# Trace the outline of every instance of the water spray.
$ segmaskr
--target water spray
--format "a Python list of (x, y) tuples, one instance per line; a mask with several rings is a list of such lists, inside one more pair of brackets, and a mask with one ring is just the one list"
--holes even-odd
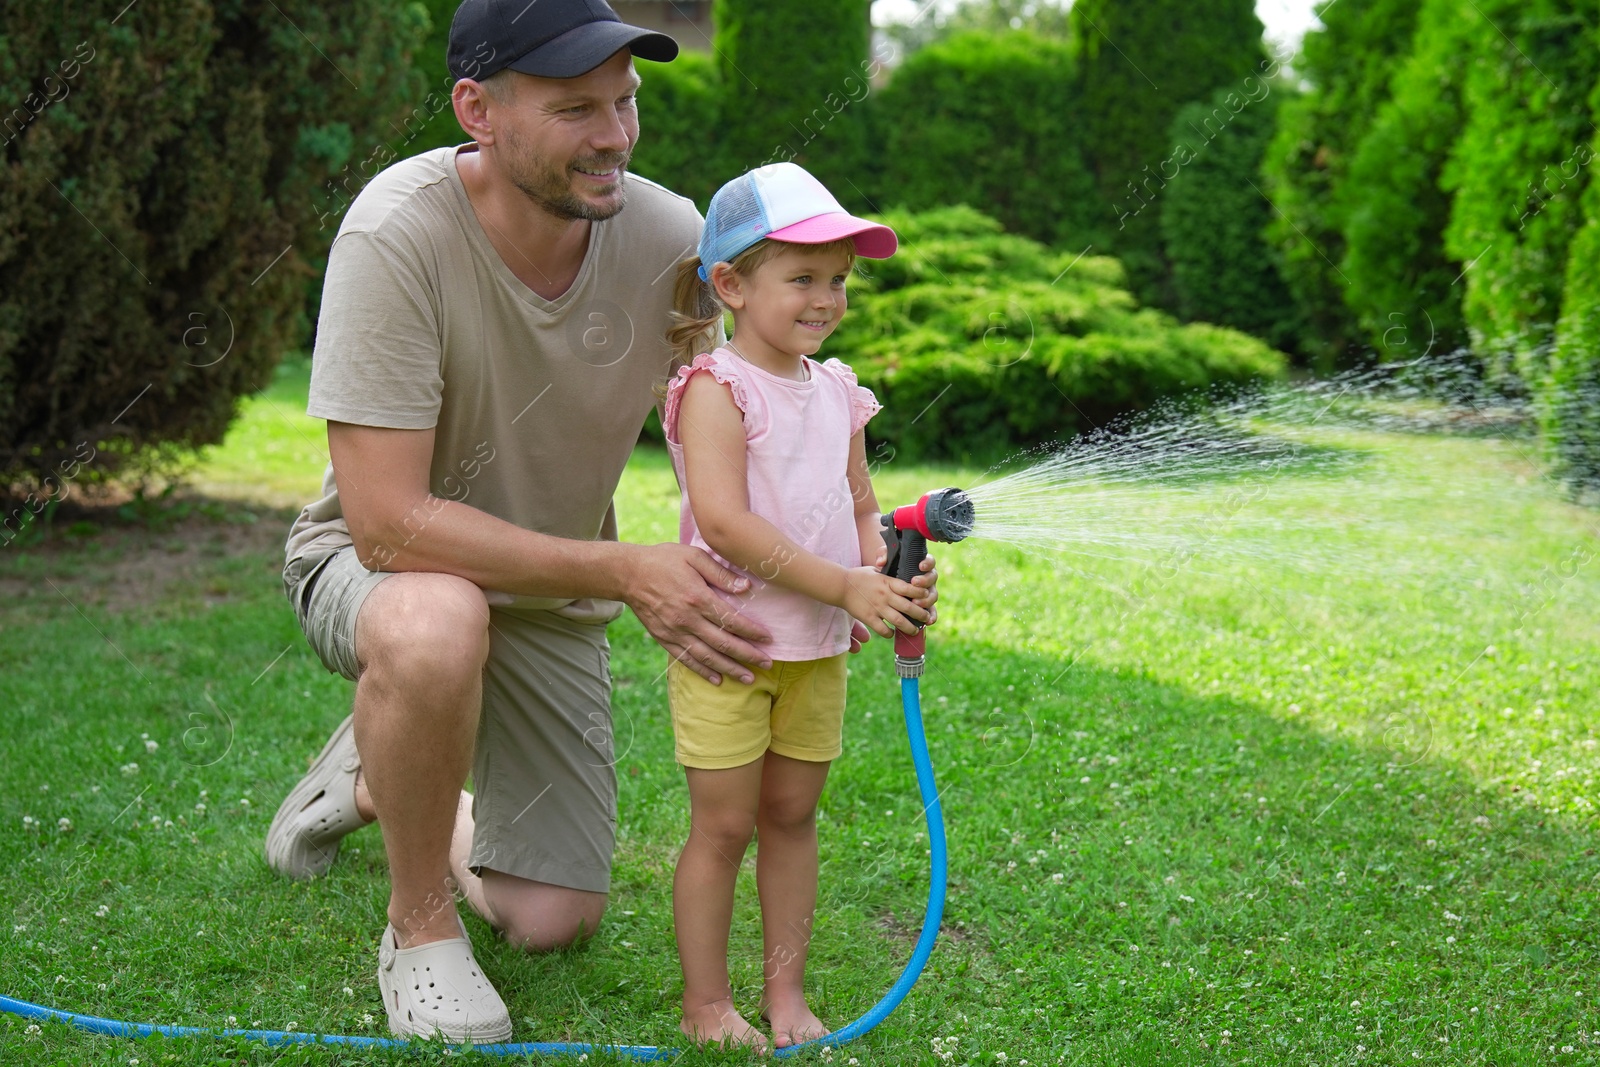
[[(902, 705), (928, 838), (930, 866), (929, 897), (921, 932), (906, 966), (886, 994), (861, 1017), (820, 1038), (771, 1051), (774, 1058), (784, 1058), (823, 1048), (837, 1047), (866, 1035), (894, 1011), (919, 979), (931, 955), (941, 925), (947, 886), (947, 857), (944, 821), (921, 717), (919, 679), (923, 672), (925, 636), (919, 623), (915, 636), (897, 632), (895, 643), (897, 673), (901, 681)], [(883, 516), (883, 535), (888, 552), (883, 572), (908, 582), (919, 573), (929, 541), (953, 543), (968, 537), (974, 522), (974, 506), (965, 492), (954, 487), (928, 492), (914, 504), (902, 506)], [(141, 1038), (154, 1036), (243, 1038), (273, 1046), (316, 1044), (372, 1048), (405, 1048), (411, 1042), (388, 1038), (286, 1031), (222, 1029), (130, 1022), (70, 1012), (0, 995), (0, 1010), (32, 1019), (60, 1021), (87, 1032), (110, 1036)], [(475, 1051), (498, 1056), (554, 1055), (571, 1056), (607, 1052), (643, 1062), (674, 1059), (680, 1051), (669, 1047), (571, 1042), (510, 1042), (476, 1046)]]

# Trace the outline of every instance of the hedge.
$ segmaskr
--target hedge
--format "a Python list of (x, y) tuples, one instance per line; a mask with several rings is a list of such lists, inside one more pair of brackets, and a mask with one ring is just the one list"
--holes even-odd
[(1379, 107), (1346, 168), (1346, 178), (1333, 197), (1335, 217), (1342, 220), (1344, 254), (1339, 260), (1345, 307), (1355, 315), (1365, 344), (1380, 360), (1417, 358), (1426, 353), (1450, 353), (1466, 342), (1459, 279), (1464, 265), (1448, 249), (1443, 235), (1451, 213), (1451, 195), (1440, 186), (1444, 168), (1463, 124), (1462, 90), (1465, 68), (1461, 60), (1476, 34), (1493, 31), (1465, 13), (1459, 0), (1426, 0), (1419, 15), (1412, 48), (1393, 75), (1390, 96)]
[(1455, 194), (1445, 240), (1453, 259), (1472, 264), (1465, 277), (1464, 314), (1475, 344), (1496, 371), (1511, 370), (1527, 382), (1536, 382), (1548, 372), (1545, 361), (1560, 312), (1569, 241), (1580, 223), (1579, 201), (1592, 169), (1581, 161), (1594, 134), (1587, 100), (1600, 78), (1600, 51), (1593, 48), (1600, 7), (1591, 0), (1480, 0), (1483, 17), (1477, 21), (1464, 89), (1465, 126), (1452, 151), (1441, 184)]
[(1349, 277), (1339, 266), (1344, 257), (1347, 204), (1339, 197), (1358, 146), (1389, 95), (1396, 63), (1409, 52), (1418, 14), (1419, 0), (1340, 0), (1324, 5), (1319, 17), (1324, 27), (1306, 33), (1294, 68), (1310, 85), (1309, 91), (1285, 100), (1277, 116), (1277, 129), (1263, 162), (1263, 187), (1276, 210), (1267, 228), (1268, 241), (1280, 259), (1285, 280), (1305, 325), (1296, 347), (1315, 362), (1333, 364), (1364, 344), (1362, 328), (1344, 300)]
[(1175, 111), (1224, 87), (1244, 90), (1245, 79), (1258, 75), (1266, 54), (1253, 0), (1149, 0), (1136, 4), (1118, 0), (1075, 0), (1069, 16), (1072, 46), (1078, 58), (1086, 152), (1096, 170), (1102, 196), (1110, 203), (1119, 228), (1111, 250), (1126, 263), (1134, 291), (1147, 303), (1171, 304), (1166, 263), (1161, 246), (1158, 205), (1169, 174), (1162, 170), (1171, 153), (1167, 138)]
[(882, 218), (899, 232), (905, 250), (890, 260), (863, 263), (863, 277), (852, 281), (851, 311), (823, 354), (848, 360), (886, 408), (870, 425), (869, 434), (904, 458), (973, 458), (1072, 436), (1177, 393), (1282, 376), (1287, 362), (1282, 355), (1249, 335), (1207, 324), (1181, 325), (1162, 312), (1141, 308), (1124, 287), (1123, 267), (1114, 259), (1054, 250), (1021, 236), (1004, 233), (999, 223), (966, 206), (914, 214), (891, 211)]
[(1108, 246), (1114, 222), (1082, 152), (1083, 135), (1075, 64), (1068, 45), (1028, 33), (967, 31), (915, 52), (907, 58), (875, 101), (885, 149), (878, 202), (917, 210), (964, 203), (1000, 220), (1007, 230), (1047, 243)]
[[(1162, 235), (1173, 273), (1176, 310), (1186, 320), (1202, 320), (1246, 331), (1283, 350), (1298, 343), (1301, 323), (1280, 272), (1279, 258), (1262, 237), (1273, 211), (1259, 190), (1261, 162), (1274, 130), (1282, 91), (1273, 93), (1271, 83), (1261, 82), (1257, 92), (1243, 98), (1230, 90), (1217, 92), (1209, 101), (1181, 108), (1174, 122), (1169, 142), (1184, 149), (1180, 168), (1170, 182), (1161, 204)], [(1227, 123), (1218, 128), (1218, 115)]]
[(318, 227), (325, 211), (346, 200), (384, 163), (380, 130), (419, 93), (408, 54), (422, 33), (421, 9), (391, 0), (357, 0), (332, 7), (303, 0), (244, 0), (216, 8), (202, 0), (145, 0), (137, 5), (12, 5), (0, 43), (0, 100), (18, 102), (5, 118), (0, 195), (0, 486), (43, 482), (46, 495), (66, 492), (67, 482), (109, 475), (124, 458), (163, 446), (188, 448), (221, 440), (240, 396), (263, 387), (282, 353), (305, 339), (306, 264), (323, 254), (334, 229)]

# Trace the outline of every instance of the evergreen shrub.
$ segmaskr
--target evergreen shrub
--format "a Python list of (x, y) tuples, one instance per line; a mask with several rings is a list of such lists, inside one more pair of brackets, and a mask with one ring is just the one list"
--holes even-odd
[(1463, 90), (1465, 124), (1442, 176), (1442, 185), (1455, 194), (1445, 242), (1454, 259), (1471, 265), (1465, 276), (1464, 314), (1475, 344), (1494, 371), (1510, 370), (1526, 383), (1535, 384), (1549, 371), (1545, 362), (1561, 310), (1569, 243), (1581, 222), (1580, 201), (1593, 169), (1587, 163), (1594, 131), (1588, 99), (1600, 78), (1600, 51), (1593, 46), (1600, 21), (1600, 5), (1590, 0), (1481, 0), (1482, 13)]
[(642, 82), (638, 97), (640, 134), (629, 169), (696, 201), (703, 214), (717, 188), (740, 173), (731, 165), (720, 133), (722, 121), (722, 88), (716, 62), (710, 56), (686, 50), (670, 63), (635, 62)]
[[(1568, 254), (1560, 324), (1548, 374), (1537, 393), (1542, 423), (1555, 463), (1557, 473), (1579, 494), (1600, 498), (1600, 271), (1595, 268), (1600, 262), (1600, 181), (1589, 180), (1581, 200), (1583, 222), (1573, 238)], [(1588, 167), (1600, 166), (1600, 133), (1596, 134), (1587, 149)], [(1600, 83), (1596, 84), (1589, 97), (1590, 114), (1600, 122)], [(1600, 28), (1596, 29), (1591, 47), (1600, 48)]]
[(766, 0), (714, 0), (712, 13), (723, 100), (722, 120), (714, 133), (703, 137), (707, 143), (720, 141), (725, 180), (765, 163), (792, 160), (817, 176), (847, 208), (867, 209), (864, 180), (880, 153), (869, 150), (867, 107), (873, 80), (882, 69), (884, 56), (871, 53), (870, 0), (809, 0), (805, 3), (774, 4)]
[[(1253, 96), (1239, 97), (1230, 90), (1217, 92), (1210, 101), (1186, 106), (1177, 113), (1170, 139), (1173, 146), (1183, 146), (1182, 165), (1165, 190), (1161, 205), (1162, 234), (1172, 271), (1178, 313), (1186, 320), (1203, 320), (1249, 332), (1281, 350), (1294, 346), (1300, 337), (1299, 319), (1280, 272), (1276, 250), (1269, 248), (1263, 235), (1273, 211), (1259, 191), (1261, 161), (1274, 132), (1280, 96), (1264, 81)], [(1227, 124), (1215, 128), (1220, 114)]]
[(1086, 156), (1093, 162), (1099, 186), (1117, 227), (1110, 250), (1126, 264), (1132, 289), (1145, 303), (1172, 306), (1169, 269), (1162, 247), (1158, 208), (1172, 150), (1167, 140), (1175, 113), (1185, 104), (1210, 97), (1216, 89), (1248, 90), (1247, 79), (1269, 76), (1277, 64), (1267, 60), (1254, 0), (1075, 0), (1069, 15), (1072, 46), (1077, 57)]
[(1465, 70), (1460, 55), (1471, 50), (1474, 37), (1495, 31), (1465, 9), (1461, 0), (1424, 0), (1410, 50), (1394, 72), (1388, 98), (1380, 103), (1345, 165), (1341, 184), (1329, 195), (1329, 210), (1342, 229), (1339, 277), (1346, 307), (1355, 315), (1359, 336), (1379, 360), (1406, 359), (1452, 352), (1466, 343), (1460, 280), (1463, 265), (1447, 248), (1444, 233), (1451, 214), (1451, 195), (1440, 186), (1444, 168), (1463, 125), (1462, 89)]
[[(1294, 63), (1295, 72), (1309, 83), (1309, 91), (1284, 99), (1277, 115), (1277, 128), (1263, 163), (1263, 188), (1276, 208), (1267, 226), (1267, 239), (1277, 256), (1304, 325), (1296, 348), (1314, 362), (1331, 365), (1365, 342), (1364, 330), (1345, 299), (1351, 280), (1340, 266), (1345, 254), (1346, 213), (1361, 201), (1348, 205), (1340, 197), (1356, 151), (1379, 110), (1390, 97), (1395, 66), (1411, 53), (1419, 0), (1339, 0), (1320, 7), (1321, 28), (1307, 33)], [(1380, 165), (1405, 165), (1409, 160), (1383, 158)]]
[(1163, 312), (1141, 308), (1124, 287), (1123, 267), (1114, 259), (1053, 250), (1025, 237), (1004, 233), (1000, 224), (969, 207), (957, 206), (917, 214), (892, 212), (883, 217), (902, 238), (902, 251), (887, 261), (861, 261), (861, 277), (852, 280), (851, 311), (823, 353), (845, 359), (886, 406), (868, 427), (869, 439), (886, 443), (902, 458), (972, 458), (1069, 437), (1177, 393), (1279, 377), (1285, 372), (1286, 358), (1253, 336), (1210, 324), (1181, 325)]
[(319, 225), (330, 204), (354, 191), (389, 161), (373, 151), (386, 121), (421, 95), (410, 57), (426, 22), (420, 7), (394, 0), (356, 0), (333, 6), (301, 0), (145, 0), (137, 5), (11, 5), (0, 44), (0, 342), (0, 485), (43, 487), (35, 499), (66, 493), (71, 483), (109, 475), (125, 460), (157, 448), (189, 448), (221, 440), (240, 396), (264, 387), (281, 355), (306, 337), (307, 264), (323, 256), (335, 228)]
[(909, 55), (876, 100), (884, 148), (879, 202), (917, 210), (963, 203), (999, 220), (1007, 230), (1049, 244), (1076, 242), (1078, 251), (1091, 242), (1105, 249), (1111, 230), (1111, 216), (1081, 149), (1085, 138), (1078, 102), (1075, 66), (1067, 44), (1023, 32), (961, 32)]

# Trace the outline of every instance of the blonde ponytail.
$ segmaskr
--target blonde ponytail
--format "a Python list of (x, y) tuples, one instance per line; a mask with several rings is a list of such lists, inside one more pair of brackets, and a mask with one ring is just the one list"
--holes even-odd
[(674, 367), (689, 365), (698, 354), (711, 350), (723, 318), (723, 309), (710, 284), (700, 278), (698, 271), (701, 265), (700, 257), (694, 256), (680, 262), (677, 267), (673, 293), (672, 324), (667, 331), (666, 338), (672, 353)]

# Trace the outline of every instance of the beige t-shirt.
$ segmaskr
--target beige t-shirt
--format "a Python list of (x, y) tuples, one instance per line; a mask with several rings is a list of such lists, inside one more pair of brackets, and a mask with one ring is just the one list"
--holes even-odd
[[(453, 161), (464, 146), (436, 149), (398, 163), (374, 177), (351, 205), (330, 251), (313, 362), (308, 414), (318, 418), (376, 427), (437, 430), (429, 486), (436, 497), (462, 502), (524, 528), (564, 538), (616, 540), (612, 495), (671, 359), (665, 339), (676, 264), (694, 252), (702, 221), (692, 202), (636, 175), (626, 176), (627, 206), (610, 220), (592, 223), (588, 250), (573, 285), (554, 302), (536, 295), (507, 268), (481, 227)], [(330, 466), (324, 475), (324, 496), (304, 509), (288, 536), (286, 558), (322, 556), (351, 543)], [(608, 622), (623, 610), (617, 601), (496, 596), (496, 606), (515, 611), (551, 610), (580, 621)], [(413, 537), (429, 521), (425, 509), (405, 524)]]

